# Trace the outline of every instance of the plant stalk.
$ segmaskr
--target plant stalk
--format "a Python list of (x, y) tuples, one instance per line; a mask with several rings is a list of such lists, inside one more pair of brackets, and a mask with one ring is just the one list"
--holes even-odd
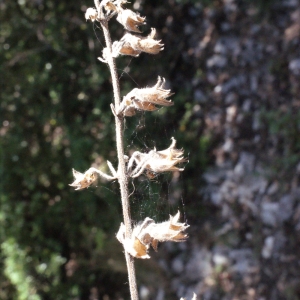
[[(126, 230), (126, 238), (130, 238), (132, 231), (129, 197), (128, 186), (128, 176), (127, 174), (124, 156), (124, 120), (123, 116), (119, 116), (115, 115), (116, 144), (117, 148), (118, 162), (118, 180), (120, 188), (122, 207), (124, 223)], [(104, 35), (108, 51), (106, 59), (111, 73), (114, 97), (115, 110), (118, 111), (121, 101), (119, 82), (115, 61), (112, 55), (112, 43), (110, 35), (108, 28), (108, 23), (105, 19), (100, 22)], [(134, 262), (134, 258), (126, 251), (124, 251), (125, 255), (128, 273), (129, 284), (131, 297), (131, 300), (138, 300), (138, 293), (136, 279)]]

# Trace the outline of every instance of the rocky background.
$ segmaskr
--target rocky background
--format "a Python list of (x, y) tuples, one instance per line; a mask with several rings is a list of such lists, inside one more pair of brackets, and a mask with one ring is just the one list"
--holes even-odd
[(180, 58), (195, 71), (190, 82), (186, 82), (179, 74), (173, 75), (175, 82), (182, 86), (189, 83), (192, 91), (193, 112), (190, 119), (201, 119), (200, 133), (210, 137), (209, 152), (212, 158), (202, 177), (204, 183), (188, 204), (195, 210), (201, 201), (201, 209), (207, 213), (197, 218), (197, 227), (191, 226), (189, 242), (183, 245), (166, 247), (172, 259), (158, 261), (170, 279), (170, 287), (178, 297), (186, 295), (189, 300), (194, 292), (202, 299), (300, 299), (299, 247), (300, 243), (299, 210), (300, 191), (299, 184), (300, 164), (299, 160), (300, 140), (299, 86), (300, 72), (300, 12), (299, 1), (281, 1), (266, 3), (264, 7), (259, 8), (250, 3), (229, 0), (216, 2), (214, 7), (204, 7), (198, 3), (187, 8), (177, 16), (184, 25), (183, 50)]

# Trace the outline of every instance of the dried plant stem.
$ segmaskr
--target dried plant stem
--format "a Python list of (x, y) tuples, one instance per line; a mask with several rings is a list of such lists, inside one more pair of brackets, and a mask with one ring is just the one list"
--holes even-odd
[[(122, 206), (124, 222), (126, 228), (126, 232), (125, 234), (127, 238), (131, 237), (132, 230), (131, 221), (129, 198), (128, 185), (128, 176), (126, 170), (124, 155), (124, 138), (123, 134), (124, 128), (124, 121), (123, 116), (118, 117), (115, 113), (115, 120), (116, 140), (118, 159), (118, 180), (120, 187)], [(112, 43), (110, 35), (108, 28), (108, 24), (106, 20), (102, 20), (100, 23), (102, 27), (108, 51), (106, 59), (111, 73), (114, 97), (115, 109), (118, 112), (121, 101), (119, 82), (115, 61), (112, 55)], [(128, 272), (129, 283), (131, 296), (131, 300), (138, 300), (138, 295), (136, 279), (134, 262), (134, 258), (125, 250), (125, 255)]]

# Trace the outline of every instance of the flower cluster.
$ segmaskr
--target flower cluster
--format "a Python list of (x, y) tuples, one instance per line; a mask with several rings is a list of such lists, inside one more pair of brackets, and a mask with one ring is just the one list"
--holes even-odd
[(144, 37), (139, 35), (135, 35), (128, 33), (125, 34), (120, 41), (115, 41), (113, 44), (113, 57), (117, 57), (121, 54), (122, 55), (127, 55), (137, 57), (143, 52), (150, 54), (157, 54), (164, 49), (163, 47), (164, 45), (160, 43), (162, 41), (154, 39), (156, 35), (156, 30), (152, 27), (151, 32), (148, 36)]
[(123, 245), (125, 250), (134, 257), (139, 258), (145, 259), (150, 258), (148, 251), (151, 245), (154, 250), (157, 251), (157, 247), (159, 242), (173, 241), (174, 242), (182, 242), (187, 239), (187, 235), (184, 231), (190, 226), (179, 222), (180, 215), (179, 211), (175, 216), (170, 216), (170, 220), (166, 221), (162, 223), (155, 223), (151, 218), (147, 218), (140, 224), (134, 227), (132, 234), (130, 238), (125, 237), (125, 227), (122, 222), (119, 230), (117, 234), (117, 238)]
[(158, 77), (158, 81), (153, 87), (145, 88), (135, 88), (124, 97), (123, 98), (118, 114), (122, 114), (125, 116), (132, 116), (136, 114), (136, 110), (149, 111), (154, 111), (159, 108), (155, 105), (166, 106), (172, 106), (174, 102), (166, 99), (173, 94), (170, 90), (164, 89), (165, 82), (165, 78)]
[[(172, 136), (172, 142), (168, 149), (158, 151), (155, 149), (147, 153), (142, 153), (138, 151), (135, 151), (129, 160), (127, 168), (129, 172), (130, 176), (134, 178), (140, 176), (145, 170), (148, 171), (156, 173), (180, 171), (184, 171), (184, 168), (180, 168), (176, 167), (176, 165), (187, 161), (187, 159), (183, 157), (183, 150), (175, 148), (176, 144), (176, 140)], [(131, 171), (134, 163), (136, 164), (135, 168)]]
[(97, 8), (98, 9), (92, 8), (88, 8), (85, 15), (86, 19), (90, 19), (92, 21), (99, 20), (97, 21), (108, 20), (114, 15), (117, 14), (117, 21), (124, 26), (125, 29), (129, 31), (136, 32), (140, 33), (141, 32), (138, 27), (145, 24), (145, 17), (141, 17), (139, 14), (132, 11), (128, 9), (123, 9), (123, 5), (127, 3), (127, 1), (121, 0), (117, 0), (113, 1), (109, 0), (103, 0)]
[(125, 29), (129, 31), (136, 32), (140, 33), (141, 32), (138, 27), (145, 24), (145, 17), (142, 17), (138, 14), (128, 9), (124, 9), (120, 8), (117, 12), (118, 12), (117, 21), (123, 25)]

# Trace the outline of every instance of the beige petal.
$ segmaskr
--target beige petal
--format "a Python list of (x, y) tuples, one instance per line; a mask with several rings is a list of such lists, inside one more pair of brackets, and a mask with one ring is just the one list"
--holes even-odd
[(147, 253), (147, 247), (142, 243), (141, 242), (138, 238), (135, 238), (133, 247), (136, 252), (136, 253), (135, 257), (140, 258), (150, 258), (148, 254)]

